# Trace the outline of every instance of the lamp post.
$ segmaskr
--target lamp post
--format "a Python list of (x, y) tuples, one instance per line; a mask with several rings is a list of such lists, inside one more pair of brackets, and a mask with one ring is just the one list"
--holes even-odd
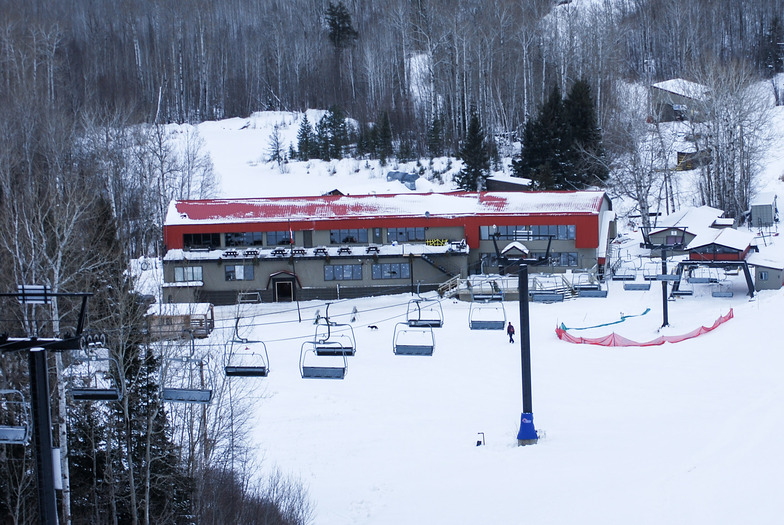
[(529, 303), (528, 298), (528, 264), (520, 264), (518, 272), (518, 283), (520, 323), (521, 367), (523, 409), (522, 410), (520, 427), (517, 437), (519, 447), (538, 443), (538, 435), (534, 426), (532, 408), (530, 347)]

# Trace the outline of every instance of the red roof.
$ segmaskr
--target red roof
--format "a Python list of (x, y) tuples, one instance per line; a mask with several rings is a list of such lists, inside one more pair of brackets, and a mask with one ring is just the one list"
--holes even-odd
[(172, 201), (166, 218), (165, 225), (177, 225), (236, 222), (275, 222), (283, 219), (308, 220), (371, 217), (422, 217), (427, 212), (429, 217), (453, 217), (463, 215), (557, 214), (597, 214), (600, 210), (606, 194), (600, 191), (575, 191), (571, 192), (469, 192), (346, 196), (334, 195), (307, 197), (290, 197), (194, 200)]

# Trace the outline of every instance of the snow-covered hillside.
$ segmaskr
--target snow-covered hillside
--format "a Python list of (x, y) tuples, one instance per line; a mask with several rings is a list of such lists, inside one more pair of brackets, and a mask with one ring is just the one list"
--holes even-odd
[[(319, 160), (276, 163), (268, 161), (271, 139), (276, 127), (285, 153), (289, 151), (290, 146), (297, 147), (297, 135), (303, 114), (283, 112), (262, 112), (243, 119), (238, 118), (199, 124), (198, 130), (212, 159), (222, 187), (221, 196), (227, 198), (305, 195), (321, 195), (336, 189), (346, 194), (400, 193), (411, 191), (398, 181), (387, 182), (386, 175), (389, 171), (401, 171), (414, 172), (422, 175), (416, 184), (416, 192), (438, 192), (455, 190), (451, 176), (460, 169), (461, 162), (444, 158), (434, 159), (432, 166), (428, 160), (403, 164), (392, 161), (383, 167), (377, 160), (369, 161), (350, 159), (335, 160), (327, 162)], [(325, 112), (310, 110), (306, 113), (310, 124), (318, 122)]]
[[(713, 298), (708, 288), (669, 303), (669, 327), (662, 329), (662, 299), (658, 285), (645, 292), (625, 291), (620, 283), (610, 283), (609, 297), (530, 305), (534, 420), (543, 437), (536, 446), (518, 447), (516, 440), (521, 409), (520, 348), (499, 331), (471, 331), (468, 326), (469, 303), (443, 300), (445, 326), (437, 329), (434, 356), (396, 356), (393, 351), (394, 324), (404, 319), (410, 295), (339, 301), (331, 306), (330, 315), (347, 323), (355, 310), (356, 356), (349, 358), (348, 376), (342, 381), (301, 379), (299, 369), (301, 343), (313, 337), (316, 312), (324, 313), (325, 303), (267, 304), (217, 308), (218, 327), (210, 339), (218, 348), (231, 335), (236, 315), (242, 315), (245, 337), (267, 342), (271, 373), (266, 379), (243, 379), (257, 395), (251, 434), (264, 471), (278, 470), (302, 481), (315, 505), (314, 523), (326, 525), (423, 523), (432, 524), (521, 523), (584, 524), (778, 524), (784, 459), (779, 440), (784, 430), (784, 384), (781, 380), (784, 358), (776, 331), (784, 303), (784, 290), (761, 292), (751, 301), (738, 283), (733, 298)], [(403, 185), (386, 182), (384, 167), (362, 161), (290, 163), (282, 167), (263, 161), (272, 127), (277, 123), (285, 141), (294, 141), (298, 124), (295, 115), (277, 113), (199, 125), (222, 182), (223, 197), (320, 194), (336, 188), (345, 193), (403, 192)], [(641, 342), (663, 334), (680, 335), (709, 324), (732, 309), (735, 317), (712, 332), (684, 342), (651, 347), (611, 348), (566, 343), (556, 338), (555, 326), (583, 327), (625, 321), (587, 332), (594, 336), (612, 331)], [(784, 158), (779, 147), (772, 147), (762, 172), (760, 189), (783, 195)], [(507, 301), (504, 314), (521, 332), (517, 304)], [(784, 134), (784, 108), (776, 108), (774, 126), (780, 144)], [(416, 191), (446, 191), (452, 186), (423, 181)], [(629, 231), (626, 242), (639, 247), (639, 238)]]

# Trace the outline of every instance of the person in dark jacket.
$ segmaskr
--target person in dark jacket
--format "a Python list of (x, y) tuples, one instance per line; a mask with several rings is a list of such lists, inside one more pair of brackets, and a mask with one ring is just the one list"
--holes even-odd
[(514, 343), (514, 339), (515, 329), (511, 323), (512, 322), (509, 322), (507, 328), (507, 333), (509, 337), (509, 341), (510, 343)]

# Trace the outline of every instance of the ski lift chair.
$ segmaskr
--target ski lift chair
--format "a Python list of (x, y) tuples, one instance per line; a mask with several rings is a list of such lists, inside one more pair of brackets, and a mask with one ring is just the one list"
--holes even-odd
[(26, 445), (30, 438), (32, 425), (32, 421), (29, 404), (25, 400), (21, 391), (14, 389), (0, 389), (0, 444), (13, 444)]
[(719, 298), (732, 298), (734, 294), (729, 285), (724, 283), (720, 283), (713, 286), (712, 293), (711, 292), (712, 297)]
[(432, 326), (413, 326), (407, 322), (400, 322), (395, 325), (393, 340), (393, 348), (395, 355), (420, 355), (429, 356), (433, 355), (435, 344), (435, 339)]
[(419, 298), (409, 301), (407, 308), (407, 313), (406, 317), (409, 327), (430, 327), (435, 328), (442, 327), (444, 322), (443, 309), (439, 300)]
[(482, 302), (471, 302), (469, 309), (469, 328), (472, 330), (503, 330), (506, 326), (506, 315), (504, 306), (502, 302), (492, 302), (488, 303)]
[(162, 380), (161, 397), (163, 401), (168, 402), (192, 404), (208, 404), (211, 400), (213, 395), (212, 384), (212, 374), (207, 360), (195, 359), (195, 346), (192, 332), (190, 332), (191, 338), (191, 349), (189, 355), (184, 357), (170, 357), (165, 359), (164, 375)]
[(269, 373), (269, 361), (266, 346), (263, 342), (257, 341), (245, 341), (246, 344), (253, 344), (253, 348), (246, 346), (242, 350), (234, 352), (230, 350), (227, 356), (224, 372), (227, 377), (267, 377)]
[(314, 338), (314, 349), (317, 355), (322, 356), (338, 356), (343, 355), (350, 356), (354, 356), (356, 352), (356, 340), (353, 328), (350, 324), (342, 323), (338, 323), (330, 320), (329, 315), (329, 304), (327, 304), (325, 316), (317, 322)]
[(327, 355), (318, 353), (319, 341), (305, 341), (301, 347), (299, 366), (302, 379), (344, 379), (346, 375), (348, 366), (347, 356), (347, 352), (343, 351), (336, 353)]
[(118, 361), (110, 355), (110, 351), (105, 345), (105, 336), (92, 334), (84, 337), (80, 340), (80, 345), (85, 357), (80, 358), (70, 367), (75, 373), (74, 380), (78, 382), (81, 377), (82, 384), (73, 384), (68, 390), (70, 397), (75, 401), (118, 401), (122, 399), (122, 391), (115, 385), (111, 385), (111, 380), (105, 378), (106, 373), (111, 373), (112, 364), (120, 374), (120, 366)]
[[(240, 317), (238, 317), (235, 323), (234, 338), (227, 345), (227, 350), (224, 355), (224, 372), (226, 377), (267, 377), (269, 373), (269, 359), (267, 351), (266, 344), (260, 341), (250, 341), (239, 336), (239, 329)], [(235, 343), (239, 343), (241, 348), (238, 352), (234, 350)]]

